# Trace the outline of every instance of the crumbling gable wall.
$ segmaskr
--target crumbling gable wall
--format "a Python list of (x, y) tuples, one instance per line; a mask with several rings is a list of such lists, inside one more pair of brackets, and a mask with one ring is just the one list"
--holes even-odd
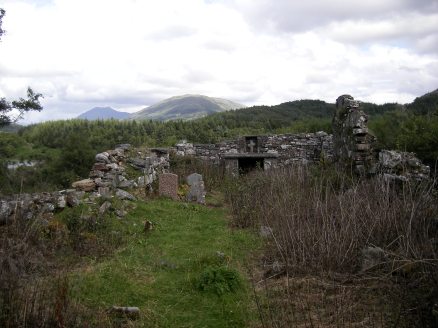
[(333, 144), (334, 160), (347, 166), (351, 166), (355, 172), (362, 174), (367, 173), (374, 164), (375, 160), (374, 145), (377, 139), (369, 132), (367, 124), (369, 118), (360, 108), (359, 102), (349, 95), (342, 95), (336, 99), (336, 111), (332, 120), (333, 138)]
[(339, 163), (345, 166), (350, 167), (357, 173), (362, 174), (380, 174), (386, 179), (402, 181), (428, 179), (430, 172), (430, 168), (422, 163), (413, 153), (403, 152), (391, 150), (382, 150), (379, 152), (375, 149), (376, 139), (374, 135), (369, 132), (367, 124), (368, 122), (368, 117), (360, 108), (359, 102), (349, 95), (341, 95), (336, 101), (336, 111), (334, 115), (332, 123), (333, 133), (333, 146), (334, 160)]

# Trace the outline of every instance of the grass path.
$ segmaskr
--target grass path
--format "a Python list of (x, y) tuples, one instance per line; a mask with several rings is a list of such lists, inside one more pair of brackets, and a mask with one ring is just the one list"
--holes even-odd
[[(140, 307), (141, 315), (139, 320), (129, 322), (129, 326), (136, 327), (247, 327), (256, 317), (251, 300), (252, 294), (245, 272), (245, 264), (253, 250), (258, 247), (258, 239), (247, 231), (233, 230), (228, 227), (226, 210), (222, 208), (212, 208), (162, 199), (145, 202), (138, 202), (136, 207), (123, 222), (122, 233), (126, 234), (127, 244), (111, 257), (77, 273), (73, 279), (73, 298), (82, 305), (101, 311), (114, 305)], [(143, 223), (146, 219), (153, 222), (154, 230), (143, 233)], [(232, 292), (226, 292), (229, 281), (234, 288)]]

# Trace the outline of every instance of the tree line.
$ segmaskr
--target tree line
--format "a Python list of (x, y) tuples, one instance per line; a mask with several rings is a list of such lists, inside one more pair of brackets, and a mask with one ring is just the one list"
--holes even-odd
[[(96, 153), (109, 149), (120, 143), (129, 143), (134, 146), (161, 147), (171, 146), (184, 139), (194, 143), (215, 143), (242, 135), (309, 132), (324, 131), (331, 133), (331, 121), (336, 105), (317, 100), (299, 100), (272, 106), (258, 106), (214, 114), (203, 118), (191, 121), (171, 121), (163, 122), (150, 120), (136, 121), (103, 120), (91, 121), (77, 119), (45, 122), (24, 127), (15, 135), (0, 133), (0, 154), (3, 159), (17, 159), (36, 160), (42, 163), (37, 171), (25, 177), (28, 185), (51, 184), (53, 188), (68, 187), (73, 180), (86, 176)], [(381, 148), (416, 152), (423, 161), (434, 167), (438, 154), (438, 97), (436, 92), (418, 98), (411, 104), (406, 105), (392, 104), (378, 105), (362, 102), (361, 107), (369, 116), (369, 125), (371, 130), (377, 137)], [(12, 190), (17, 188), (21, 178), (14, 177), (4, 178), (11, 175), (3, 163), (0, 180), (3, 186), (10, 185)], [(20, 171), (33, 170), (23, 167)], [(10, 182), (15, 179), (15, 183)]]

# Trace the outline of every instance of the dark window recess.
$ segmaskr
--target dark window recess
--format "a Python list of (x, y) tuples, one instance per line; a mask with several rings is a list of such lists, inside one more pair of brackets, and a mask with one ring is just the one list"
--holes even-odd
[(241, 174), (245, 174), (256, 169), (263, 169), (264, 167), (264, 159), (262, 158), (240, 158), (238, 159), (239, 173)]

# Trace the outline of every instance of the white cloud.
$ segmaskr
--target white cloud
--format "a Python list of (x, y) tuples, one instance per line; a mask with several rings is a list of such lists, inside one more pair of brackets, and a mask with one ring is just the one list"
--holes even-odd
[(0, 95), (11, 99), (23, 96), (28, 85), (45, 95), (43, 112), (29, 114), (26, 118), (29, 123), (46, 119), (71, 118), (95, 106), (109, 105), (119, 109), (134, 110), (171, 96), (189, 93), (196, 93), (226, 98), (247, 104), (275, 104), (296, 99), (317, 98), (332, 102), (341, 94), (348, 93), (359, 99), (380, 102), (392, 101), (407, 102), (424, 93), (438, 88), (438, 60), (435, 27), (438, 16), (437, 1), (360, 1), (347, 5), (342, 0), (322, 1), (310, 0), (306, 1), (228, 0), (209, 1), (195, 0), (55, 0), (51, 1), (7, 0), (1, 6), (7, 11), (3, 26), (7, 31), (0, 44)]

